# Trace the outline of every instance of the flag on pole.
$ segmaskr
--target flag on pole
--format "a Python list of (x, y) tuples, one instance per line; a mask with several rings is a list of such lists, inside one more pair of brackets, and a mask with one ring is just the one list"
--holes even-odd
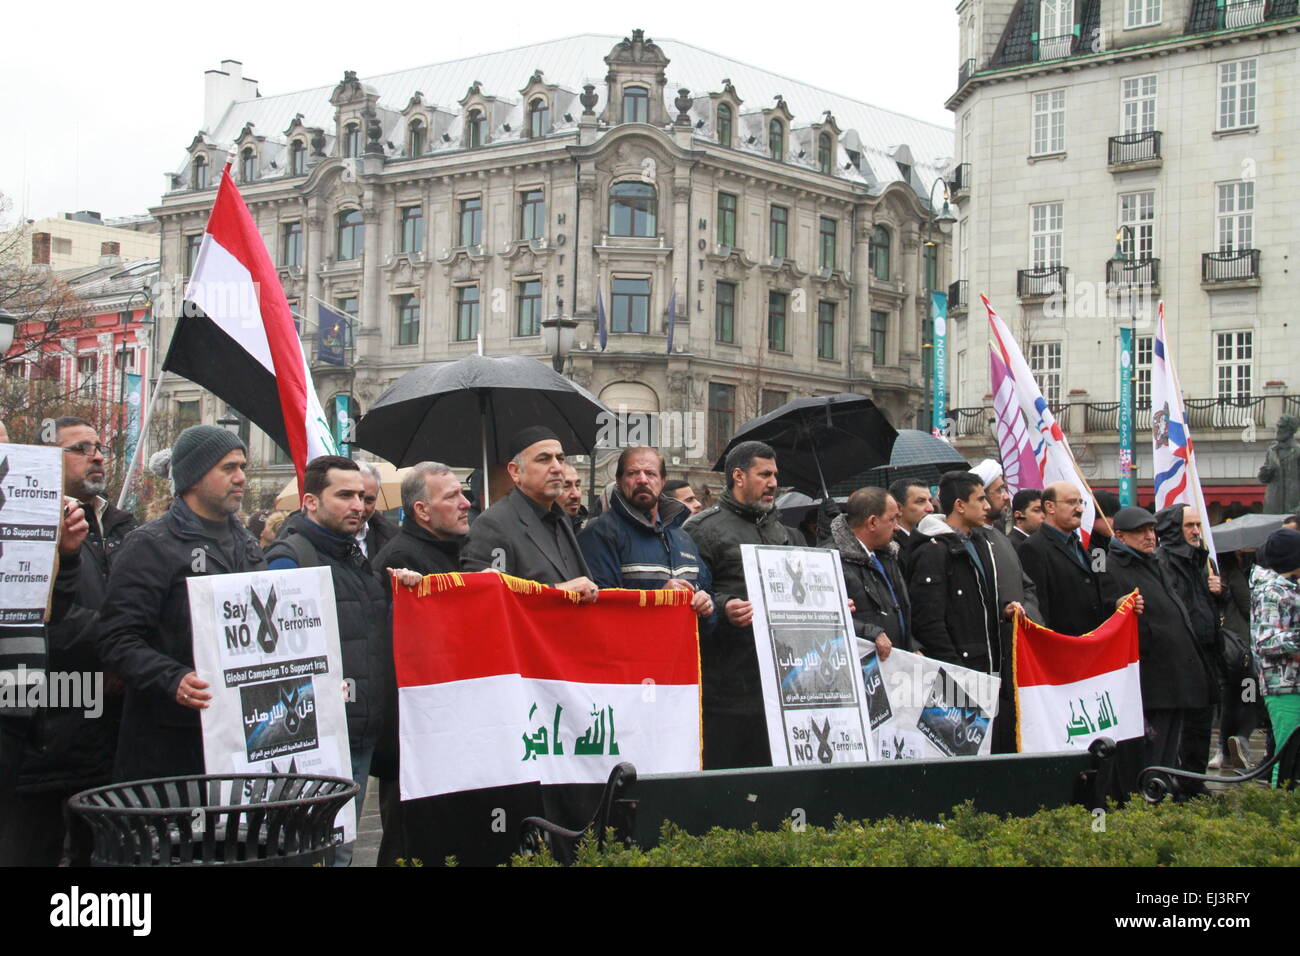
[(1043, 487), (1042, 473), (1032, 448), (1017, 395), (1015, 384), (1005, 363), (996, 349), (990, 347), (990, 370), (995, 416), (996, 435), (1008, 494), (1013, 496), (1021, 489)]
[(597, 334), (600, 348), (603, 352), (606, 348), (608, 335), (607, 320), (601, 289), (597, 289)]
[(1202, 488), (1197, 471), (1193, 443), (1188, 425), (1181, 390), (1170, 350), (1163, 301), (1159, 303), (1151, 375), (1153, 462), (1155, 493), (1155, 507), (1157, 511), (1181, 502), (1195, 509), (1201, 517), (1204, 543), (1212, 558), (1217, 560)]
[(1134, 610), (1137, 591), (1126, 597), (1114, 614), (1093, 631), (1079, 637), (1060, 634), (1035, 623), (1018, 613), (1015, 625), (1013, 662), (1018, 720), (1018, 751), (1024, 754), (1088, 749), (1093, 740), (1103, 736), (1119, 741), (1143, 736), (1145, 729), (1140, 679), (1138, 622)]
[(1080, 529), (1080, 536), (1085, 549), (1089, 546), (1096, 515), (1096, 505), (1089, 486), (1077, 467), (1066, 438), (1036, 382), (1030, 368), (1009, 329), (993, 308), (986, 296), (980, 295), (988, 315), (994, 347), (1008, 369), (1021, 410), (1030, 426), (1031, 439), (1042, 476), (1044, 486), (1059, 481), (1068, 481), (1080, 490), (1084, 509)]
[(667, 339), (667, 353), (672, 354), (676, 317), (676, 291), (674, 282), (668, 306)]
[(301, 484), (306, 462), (320, 455), (337, 453), (329, 422), (319, 401), (283, 290), (263, 239), (233, 181), (226, 164), (163, 368), (174, 372), (207, 389), (252, 421), (291, 455)]
[(351, 343), (351, 320), (347, 315), (319, 302), (317, 306), (318, 343), (317, 358), (320, 362), (340, 367), (346, 366), (346, 349)]

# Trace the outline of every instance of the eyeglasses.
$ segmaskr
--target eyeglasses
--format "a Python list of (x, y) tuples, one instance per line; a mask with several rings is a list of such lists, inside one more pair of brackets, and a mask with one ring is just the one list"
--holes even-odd
[(103, 457), (107, 457), (111, 452), (111, 448), (105, 444), (86, 441), (67, 446), (63, 450), (66, 452), (72, 452), (87, 457), (92, 457), (97, 454)]

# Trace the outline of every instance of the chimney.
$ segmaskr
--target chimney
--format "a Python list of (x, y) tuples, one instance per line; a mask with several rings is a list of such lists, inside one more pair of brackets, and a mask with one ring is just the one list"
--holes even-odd
[(47, 232), (33, 233), (32, 240), (32, 265), (51, 265), (51, 245), (52, 241), (51, 234)]
[(116, 241), (105, 241), (101, 243), (101, 251), (99, 261), (101, 265), (109, 265), (116, 264), (121, 262), (120, 247), (120, 243)]
[(233, 102), (257, 98), (259, 94), (256, 81), (242, 76), (242, 62), (235, 60), (223, 60), (219, 69), (205, 71), (205, 82), (203, 131), (212, 133)]

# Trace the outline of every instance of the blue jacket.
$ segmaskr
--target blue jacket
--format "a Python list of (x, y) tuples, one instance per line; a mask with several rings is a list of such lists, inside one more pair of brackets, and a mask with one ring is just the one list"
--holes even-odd
[[(647, 516), (629, 505), (619, 491), (614, 491), (609, 508), (585, 528), (578, 537), (578, 543), (590, 571), (590, 577), (600, 588), (660, 589), (669, 578), (677, 578), (689, 581), (712, 596), (712, 581), (708, 566), (701, 560), (698, 548), (681, 526), (690, 515), (689, 509), (677, 499), (661, 496), (658, 505), (658, 519), (653, 525)], [(702, 630), (711, 628), (714, 619), (713, 615), (700, 621)]]

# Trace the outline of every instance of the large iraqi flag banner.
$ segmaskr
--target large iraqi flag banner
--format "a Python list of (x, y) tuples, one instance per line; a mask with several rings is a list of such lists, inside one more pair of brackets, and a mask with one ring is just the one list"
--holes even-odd
[[(394, 588), (394, 654), (399, 697), (400, 785), (404, 802), (458, 792), (524, 784), (603, 784), (615, 765), (628, 760), (641, 774), (692, 771), (701, 769), (700, 666), (696, 620), (688, 591), (603, 590), (595, 604), (578, 604), (571, 593), (505, 575), (482, 573), (428, 575), (417, 588)], [(555, 821), (571, 827), (586, 821)]]
[(1135, 610), (1135, 591), (1124, 599), (1117, 611), (1096, 629), (1081, 636), (1060, 635), (1018, 614), (1015, 627), (1013, 664), (1015, 677), (1019, 751), (1038, 753), (1086, 749), (1096, 738), (1105, 736), (1117, 741), (1143, 736), (1145, 730), (1139, 671), (1139, 637)]

